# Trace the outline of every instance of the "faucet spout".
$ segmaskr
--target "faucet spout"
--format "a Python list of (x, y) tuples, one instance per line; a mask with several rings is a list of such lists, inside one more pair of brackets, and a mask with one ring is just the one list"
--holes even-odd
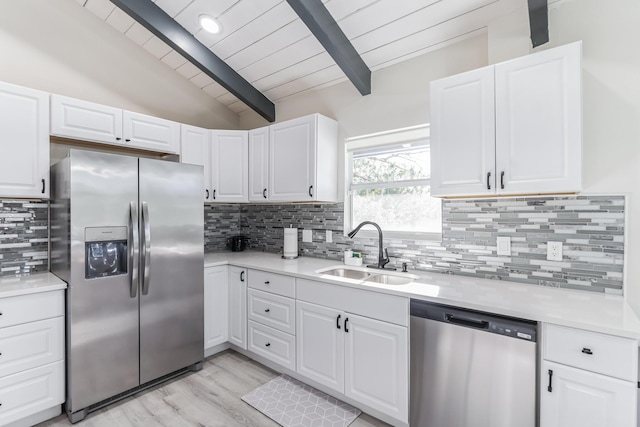
[(383, 234), (382, 230), (379, 225), (374, 222), (370, 221), (365, 221), (360, 223), (357, 227), (348, 233), (348, 237), (352, 238), (358, 233), (363, 226), (368, 225), (372, 225), (377, 229), (378, 233), (379, 252), (378, 255), (378, 265), (368, 265), (367, 267), (373, 268), (395, 270), (395, 268), (387, 268), (384, 266), (390, 262), (387, 249), (383, 246)]

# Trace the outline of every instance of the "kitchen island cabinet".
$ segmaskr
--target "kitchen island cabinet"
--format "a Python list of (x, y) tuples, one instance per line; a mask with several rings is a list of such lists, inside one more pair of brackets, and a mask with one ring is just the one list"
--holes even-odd
[(49, 199), (49, 173), (49, 94), (44, 92), (6, 83), (0, 82), (0, 153), (0, 198), (18, 198)]

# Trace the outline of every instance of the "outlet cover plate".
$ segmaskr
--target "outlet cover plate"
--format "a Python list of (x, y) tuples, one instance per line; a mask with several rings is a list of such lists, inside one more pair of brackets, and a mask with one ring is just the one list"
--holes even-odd
[(510, 237), (506, 236), (500, 236), (498, 237), (497, 238), (497, 255), (502, 256), (510, 256), (511, 254), (511, 244)]
[(312, 242), (312, 230), (310, 229), (303, 229), (302, 232), (302, 241), (305, 242)]
[(562, 261), (563, 258), (562, 251), (563, 253), (562, 242), (555, 242), (549, 241), (547, 244), (547, 260), (554, 261)]
[(332, 230), (326, 230), (326, 243), (332, 243)]

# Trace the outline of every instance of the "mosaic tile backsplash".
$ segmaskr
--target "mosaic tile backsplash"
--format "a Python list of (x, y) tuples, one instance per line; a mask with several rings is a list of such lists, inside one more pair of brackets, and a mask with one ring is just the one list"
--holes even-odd
[[(413, 269), (512, 281), (549, 286), (621, 294), (623, 277), (625, 196), (569, 196), (558, 197), (511, 198), (443, 201), (443, 236), (441, 242), (384, 238), (392, 263), (399, 268), (404, 261)], [(283, 228), (291, 224), (299, 229), (299, 248), (302, 255), (341, 260), (343, 251), (349, 248), (365, 252), (365, 263), (375, 263), (377, 259), (377, 238), (362, 238), (358, 236), (353, 240), (343, 235), (344, 221), (344, 205), (340, 204), (324, 204), (208, 206), (206, 219), (216, 222), (221, 215), (237, 217), (232, 211), (239, 212), (240, 233), (251, 237), (248, 246), (252, 249), (276, 253), (282, 252)], [(546, 244), (549, 240), (563, 242), (563, 261), (546, 261)], [(497, 256), (496, 236), (511, 236), (511, 256)], [(313, 243), (302, 243), (301, 229), (313, 229)], [(325, 243), (325, 229), (333, 230), (333, 243)], [(207, 248), (226, 245), (226, 240), (218, 243), (207, 242)]]
[(48, 202), (38, 201), (12, 200), (0, 200), (0, 276), (19, 275), (42, 271), (48, 271), (48, 230), (49, 210)]

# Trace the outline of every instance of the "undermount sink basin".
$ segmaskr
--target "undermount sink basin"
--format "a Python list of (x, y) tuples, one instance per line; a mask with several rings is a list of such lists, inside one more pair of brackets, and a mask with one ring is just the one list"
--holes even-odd
[(353, 283), (354, 280), (363, 283), (375, 283), (389, 285), (404, 285), (412, 282), (419, 278), (419, 276), (407, 273), (397, 272), (388, 273), (383, 270), (369, 269), (361, 267), (336, 266), (316, 271), (318, 274), (332, 276), (333, 279), (339, 280), (344, 279)]
[(322, 271), (317, 272), (321, 274), (331, 275), (336, 277), (360, 280), (365, 279), (372, 275), (367, 271), (359, 270), (346, 267), (340, 267), (336, 268), (332, 268)]

